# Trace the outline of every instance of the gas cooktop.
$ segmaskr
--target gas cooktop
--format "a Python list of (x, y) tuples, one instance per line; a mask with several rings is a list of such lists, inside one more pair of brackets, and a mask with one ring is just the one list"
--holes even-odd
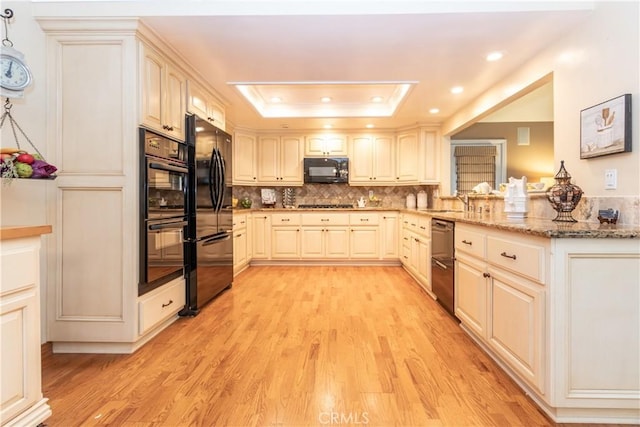
[(354, 206), (350, 204), (301, 204), (297, 206), (299, 207), (297, 208), (305, 208), (309, 209), (318, 208), (324, 209), (339, 208), (345, 209), (346, 208), (351, 208)]

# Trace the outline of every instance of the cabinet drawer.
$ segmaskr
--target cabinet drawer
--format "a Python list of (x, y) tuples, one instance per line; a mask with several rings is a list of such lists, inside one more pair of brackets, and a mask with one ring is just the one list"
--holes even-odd
[(301, 218), (302, 225), (318, 226), (331, 225), (349, 225), (349, 215), (345, 213), (344, 214), (326, 213), (310, 213), (308, 214), (303, 214)]
[(174, 315), (184, 307), (185, 303), (185, 282), (182, 277), (164, 286), (157, 292), (152, 292), (152, 295), (143, 297), (139, 302), (139, 331), (140, 335), (144, 334), (158, 324)]
[(275, 213), (271, 215), (272, 221), (272, 226), (287, 225), (287, 226), (296, 225), (300, 225), (300, 214), (280, 213)]
[(409, 248), (411, 245), (411, 241), (413, 233), (409, 230), (407, 229), (403, 229), (402, 232), (402, 241), (401, 243), (403, 247), (405, 247)]
[(246, 228), (247, 224), (247, 215), (245, 214), (234, 214), (233, 217), (233, 231)]
[(485, 256), (486, 236), (479, 232), (463, 227), (458, 226), (455, 230), (455, 234), (454, 238), (455, 242), (455, 250), (458, 251), (464, 252), (484, 260)]
[(0, 294), (3, 294), (30, 287), (35, 287), (39, 280), (39, 268), (33, 268), (39, 265), (39, 252), (40, 244), (38, 235), (38, 240), (32, 239), (33, 244), (25, 244), (23, 239), (8, 240), (2, 241), (3, 253), (0, 262), (2, 262), (0, 288)]
[(379, 220), (379, 215), (376, 213), (353, 213), (349, 215), (349, 221), (350, 225), (354, 226), (363, 225), (377, 225)]
[(416, 232), (419, 230), (419, 222), (420, 218), (416, 215), (405, 214), (403, 217), (403, 228), (409, 229), (410, 230)]
[(545, 250), (544, 246), (521, 241), (517, 241), (499, 237), (489, 236), (487, 239), (487, 258), (488, 262), (539, 282), (544, 283), (544, 264)]
[(427, 216), (420, 216), (418, 220), (418, 223), (417, 232), (422, 235), (426, 237), (430, 237), (431, 218)]

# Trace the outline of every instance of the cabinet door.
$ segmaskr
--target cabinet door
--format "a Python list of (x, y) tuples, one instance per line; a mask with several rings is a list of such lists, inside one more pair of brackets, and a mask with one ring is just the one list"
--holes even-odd
[(454, 311), (456, 316), (468, 327), (479, 336), (483, 338), (487, 338), (487, 308), (488, 304), (487, 295), (488, 282), (485, 276), (484, 265), (462, 255), (456, 255), (455, 268)]
[(329, 156), (347, 156), (347, 145), (345, 136), (341, 135), (327, 135), (313, 135), (305, 137), (305, 156), (316, 156), (320, 157)]
[(193, 81), (189, 80), (187, 90), (188, 90), (187, 103), (187, 111), (198, 116), (202, 119), (207, 119), (208, 115), (207, 97), (206, 92), (202, 87)]
[(502, 358), (525, 379), (539, 390), (544, 393), (544, 378), (543, 371), (544, 349), (543, 333), (544, 319), (544, 287), (497, 269), (489, 269), (491, 289), (491, 312), (488, 330), (488, 339), (491, 346)]
[(396, 173), (396, 181), (403, 183), (418, 183), (418, 173), (420, 158), (418, 148), (418, 136), (417, 132), (410, 132), (412, 133), (400, 134), (397, 139), (396, 150), (397, 154)]
[(281, 136), (279, 159), (280, 157), (279, 172), (279, 181), (283, 183), (292, 184), (303, 184), (302, 157), (303, 159), (302, 152), (303, 147), (302, 142), (302, 138), (297, 136)]
[(271, 255), (271, 259), (296, 259), (300, 257), (300, 228), (296, 226), (296, 227), (272, 227), (271, 244), (272, 242)]
[(170, 65), (165, 65), (165, 76), (166, 92), (163, 124), (166, 128), (167, 133), (181, 140), (185, 139), (185, 120), (186, 84), (186, 80), (183, 74)]
[(258, 140), (257, 155), (257, 163), (258, 181), (261, 183), (277, 183), (280, 177), (279, 172), (280, 152), (279, 154), (280, 142), (280, 137), (260, 136)]
[(419, 149), (419, 158), (421, 162), (419, 168), (419, 177), (420, 183), (429, 184), (436, 184), (440, 182), (440, 143), (441, 145), (439, 130), (423, 129), (421, 132), (421, 137)]
[(374, 174), (373, 167), (373, 152), (372, 139), (367, 136), (365, 137), (353, 137), (350, 142), (351, 146), (349, 178), (349, 182), (372, 183)]
[(373, 138), (374, 152), (373, 158), (374, 166), (374, 181), (378, 183), (390, 183), (396, 181), (395, 166), (396, 160), (394, 136), (377, 136)]
[(304, 226), (301, 231), (301, 258), (320, 258), (324, 257), (325, 250), (324, 247), (324, 228), (320, 227), (314, 227)]
[(345, 258), (349, 256), (349, 227), (330, 227), (325, 229), (324, 233), (325, 249), (325, 257), (330, 258)]
[(395, 259), (399, 258), (399, 218), (397, 213), (386, 212), (386, 213), (381, 214), (381, 243), (380, 254), (382, 258), (389, 259)]
[(39, 304), (35, 285), (26, 290), (13, 294), (9, 297), (4, 297), (0, 305), (0, 340), (2, 351), (1, 365), (2, 385), (2, 400), (0, 404), (0, 419), (8, 420), (25, 411), (42, 397), (40, 390), (41, 381), (40, 354), (40, 339)]
[(242, 230), (234, 233), (233, 250), (233, 257), (234, 270), (238, 270), (245, 266), (247, 262), (247, 237), (246, 230)]
[(379, 227), (364, 227), (351, 227), (350, 236), (350, 257), (357, 259), (374, 259), (379, 257)]
[(416, 265), (417, 265), (417, 274), (419, 279), (421, 283), (426, 289), (431, 290), (431, 256), (430, 241), (423, 237), (419, 237), (417, 242), (418, 250), (417, 252), (418, 258)]
[(271, 225), (270, 216), (266, 215), (256, 215), (252, 217), (252, 258), (257, 259), (268, 259), (270, 256), (270, 242), (271, 232), (270, 234)]
[(141, 65), (142, 73), (142, 80), (141, 97), (142, 101), (141, 110), (141, 122), (146, 125), (158, 131), (162, 131), (163, 121), (163, 113), (162, 108), (164, 95), (163, 90), (164, 61), (162, 57), (152, 49), (142, 46), (144, 52)]
[(255, 185), (257, 181), (257, 147), (256, 136), (242, 133), (236, 132), (234, 136), (233, 147), (233, 181), (234, 185)]

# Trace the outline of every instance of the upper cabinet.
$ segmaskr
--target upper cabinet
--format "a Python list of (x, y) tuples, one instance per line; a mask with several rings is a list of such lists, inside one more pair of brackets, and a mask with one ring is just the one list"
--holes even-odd
[(304, 153), (305, 157), (310, 157), (315, 156), (319, 157), (342, 156), (347, 156), (348, 152), (347, 145), (347, 139), (345, 135), (331, 134), (313, 134), (315, 135), (310, 135), (305, 138), (305, 151)]
[(233, 185), (256, 185), (258, 176), (257, 169), (257, 138), (254, 134), (238, 131), (234, 132), (233, 147)]
[(187, 112), (197, 115), (200, 118), (209, 122), (220, 129), (225, 130), (225, 106), (217, 98), (192, 79), (187, 82)]
[(420, 165), (419, 145), (418, 130), (400, 133), (397, 137), (396, 146), (396, 183), (413, 184), (418, 182), (419, 177)]
[(260, 184), (279, 185), (303, 185), (303, 171), (302, 167), (303, 151), (303, 138), (299, 136), (271, 136), (263, 135), (258, 138), (257, 151), (257, 167), (258, 181)]
[(185, 121), (186, 79), (184, 75), (157, 51), (140, 41), (140, 47), (142, 54), (140, 58), (141, 62), (140, 68), (142, 73), (141, 100), (141, 123), (159, 132), (181, 140), (185, 139)]
[(441, 138), (439, 128), (420, 128), (420, 140), (418, 156), (420, 162), (419, 167), (419, 182), (422, 184), (440, 184), (440, 172)]
[(388, 185), (395, 182), (395, 139), (393, 135), (357, 135), (350, 138), (349, 146), (350, 170), (349, 182), (353, 185)]

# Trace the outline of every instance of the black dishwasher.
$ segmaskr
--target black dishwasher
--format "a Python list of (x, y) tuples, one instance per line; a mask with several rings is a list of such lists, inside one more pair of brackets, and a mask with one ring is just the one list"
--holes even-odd
[(432, 292), (436, 295), (438, 301), (446, 311), (455, 317), (454, 308), (454, 222), (436, 218), (432, 218), (431, 223), (432, 254), (431, 261)]

